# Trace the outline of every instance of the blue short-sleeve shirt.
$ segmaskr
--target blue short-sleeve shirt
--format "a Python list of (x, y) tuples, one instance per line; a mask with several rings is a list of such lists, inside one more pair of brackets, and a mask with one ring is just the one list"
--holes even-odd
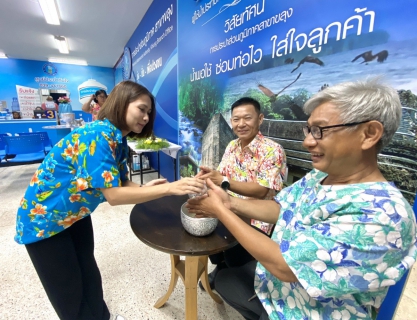
[(127, 180), (128, 171), (127, 166), (128, 148), (126, 139), (122, 137), (122, 132), (107, 120), (97, 120), (82, 127), (75, 129), (55, 145), (35, 172), (21, 201), (17, 214), (15, 241), (21, 244), (27, 244), (48, 238), (64, 230), (77, 221), (91, 214), (101, 202), (105, 201), (101, 188), (121, 187), (123, 181)]

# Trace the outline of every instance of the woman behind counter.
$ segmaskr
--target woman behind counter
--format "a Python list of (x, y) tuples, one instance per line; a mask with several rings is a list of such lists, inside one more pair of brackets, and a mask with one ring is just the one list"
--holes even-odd
[(115, 87), (110, 97), (102, 107), (98, 115), (98, 120), (72, 131), (52, 148), (33, 176), (18, 209), (15, 241), (25, 245), (30, 257), (49, 299), (60, 319), (110, 319), (110, 313), (104, 300), (101, 277), (94, 255), (94, 239), (91, 215), (100, 203), (106, 201), (111, 205), (134, 204), (148, 201), (170, 195), (181, 195), (201, 192), (203, 185), (202, 180), (195, 178), (187, 178), (167, 184), (165, 179), (157, 179), (149, 182), (143, 187), (128, 180), (128, 171), (127, 167), (128, 149), (126, 136), (149, 137), (152, 133), (156, 111), (154, 97), (145, 87), (130, 81), (125, 81)]
[(54, 100), (52, 96), (48, 96), (46, 99), (46, 100), (43, 104), (42, 102), (41, 108), (44, 110), (53, 110), (58, 111), (58, 104), (54, 102)]
[(100, 109), (103, 105), (107, 98), (107, 94), (106, 91), (101, 89), (102, 90), (97, 90), (95, 94), (93, 94), (87, 102), (83, 104), (82, 109), (82, 111), (89, 113), (91, 113), (93, 118), (93, 121), (97, 119), (97, 115)]

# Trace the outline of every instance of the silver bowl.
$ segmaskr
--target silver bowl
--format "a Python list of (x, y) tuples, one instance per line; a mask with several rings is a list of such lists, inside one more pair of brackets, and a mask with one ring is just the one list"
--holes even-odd
[(206, 236), (214, 231), (218, 223), (218, 218), (196, 218), (192, 216), (194, 215), (189, 213), (187, 208), (185, 207), (186, 203), (181, 206), (181, 221), (183, 226), (187, 232), (195, 236)]

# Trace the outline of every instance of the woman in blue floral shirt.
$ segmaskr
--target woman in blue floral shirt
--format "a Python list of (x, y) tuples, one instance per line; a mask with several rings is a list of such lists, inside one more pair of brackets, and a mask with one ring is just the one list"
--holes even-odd
[[(372, 319), (385, 298), (388, 288), (398, 282), (415, 261), (417, 256), (416, 237), (416, 220), (412, 209), (397, 188), (385, 179), (378, 168), (377, 153), (390, 142), (399, 125), (401, 117), (401, 103), (395, 90), (379, 83), (376, 79), (363, 82), (344, 83), (324, 89), (305, 103), (304, 110), (310, 116), (304, 130), (305, 138), (303, 145), (310, 153), (314, 169), (303, 178), (279, 193), (273, 201), (231, 199), (208, 179), (207, 185), (212, 189), (207, 197), (188, 201), (190, 211), (198, 214), (218, 217), (244, 247), (257, 259), (258, 263), (249, 263), (241, 267), (221, 270), (216, 278), (215, 285), (217, 292), (247, 319)], [(257, 232), (243, 222), (236, 214), (276, 224), (271, 239)]]
[(191, 178), (182, 179), (172, 183), (166, 183), (165, 179), (153, 180), (142, 187), (128, 180), (128, 172), (127, 167), (128, 151), (126, 136), (149, 137), (152, 133), (156, 110), (154, 98), (145, 87), (130, 81), (125, 81), (116, 86), (98, 114), (98, 120), (74, 130), (53, 147), (33, 176), (18, 209), (15, 241), (26, 246), (27, 250), (51, 303), (61, 319), (110, 319), (110, 313), (103, 299), (101, 276), (94, 257), (94, 241), (92, 224), (90, 215), (100, 203), (107, 201), (110, 205), (133, 204), (140, 203), (169, 195), (181, 195), (201, 192), (203, 185), (202, 180)]

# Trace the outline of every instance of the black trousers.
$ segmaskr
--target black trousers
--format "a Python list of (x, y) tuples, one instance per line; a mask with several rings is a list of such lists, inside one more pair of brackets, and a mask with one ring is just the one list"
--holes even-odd
[(220, 269), (226, 267), (230, 268), (234, 267), (238, 267), (243, 265), (249, 262), (254, 260), (253, 256), (239, 243), (237, 245), (229, 249), (209, 256), (210, 262), (219, 266)]
[[(209, 256), (210, 262), (213, 264), (220, 265), (220, 269), (225, 267), (229, 267), (229, 268), (242, 266), (251, 261), (255, 260), (253, 256), (239, 243), (237, 245), (229, 249)], [(253, 226), (251, 227), (256, 230), (268, 236), (261, 230)]]
[(226, 302), (240, 313), (246, 320), (264, 320), (269, 319), (267, 313), (263, 307), (258, 297), (248, 301), (254, 294), (254, 278), (257, 261), (253, 260), (242, 266), (231, 268), (226, 268), (219, 271), (215, 279), (215, 289), (223, 299)]
[(89, 216), (77, 222), (67, 229), (47, 239), (26, 245), (27, 250), (38, 275), (49, 299), (60, 319), (76, 320), (107, 320), (111, 317), (107, 306), (103, 299), (103, 293), (101, 276), (94, 255), (94, 238), (91, 217)]

